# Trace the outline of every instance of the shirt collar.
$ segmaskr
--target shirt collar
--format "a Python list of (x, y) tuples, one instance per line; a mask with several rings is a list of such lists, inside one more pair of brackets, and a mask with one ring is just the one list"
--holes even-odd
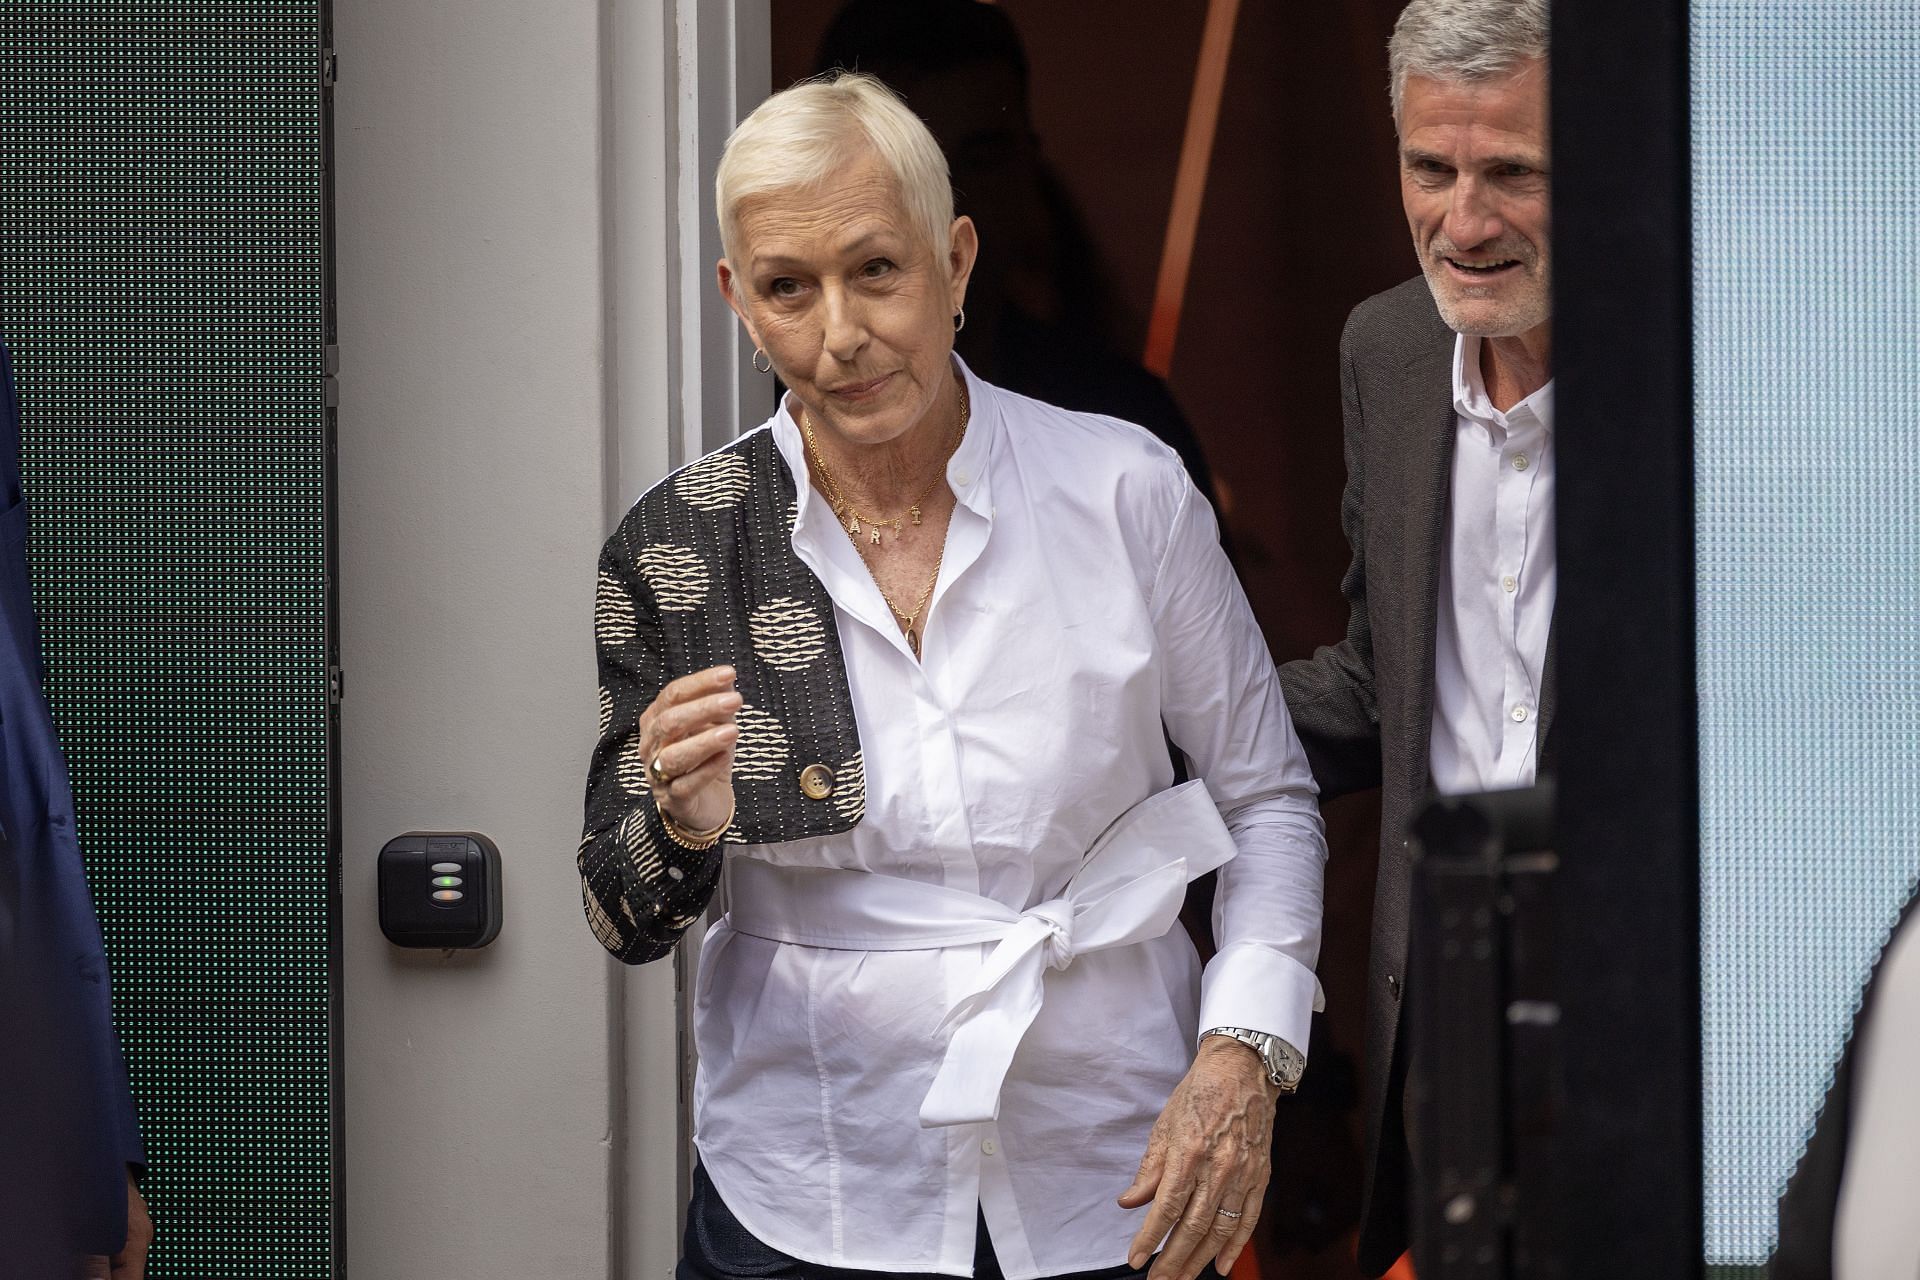
[(1452, 370), (1453, 407), (1459, 417), (1482, 427), (1497, 441), (1513, 430), (1522, 430), (1536, 424), (1551, 434), (1553, 423), (1554, 384), (1552, 379), (1504, 413), (1493, 406), (1486, 392), (1480, 366), (1481, 337), (1461, 333), (1456, 339)]
[[(947, 479), (958, 503), (990, 522), (992, 517), (990, 463), (1003, 419), (996, 389), (979, 379), (956, 353), (951, 357), (965, 382), (969, 400), (969, 424), (947, 467)], [(810, 473), (804, 440), (790, 407), (791, 392), (776, 410), (769, 424), (783, 458), (793, 476), (797, 492), (794, 537), (796, 541), (818, 521), (834, 522), (830, 507), (809, 482)]]
[(968, 426), (948, 465), (947, 478), (958, 502), (983, 518), (992, 520), (990, 464), (1003, 420), (999, 391), (975, 376), (956, 352), (953, 358), (967, 389), (969, 404)]

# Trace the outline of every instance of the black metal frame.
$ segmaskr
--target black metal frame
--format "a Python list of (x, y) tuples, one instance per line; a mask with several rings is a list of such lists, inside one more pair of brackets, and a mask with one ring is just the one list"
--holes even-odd
[(1570, 1276), (1698, 1277), (1702, 1271), (1699, 865), (1695, 689), (1688, 5), (1560, 0), (1554, 6), (1552, 107), (1555, 166), (1555, 369), (1559, 586), (1555, 622), (1560, 697), (1556, 727), (1559, 784), (1557, 901), (1566, 1076), (1560, 1225)]
[(1553, 850), (1554, 783), (1546, 778), (1530, 788), (1435, 799), (1413, 823), (1413, 900), (1409, 969), (1426, 976), (1407, 1007), (1413, 1048), (1406, 1097), (1423, 1145), (1413, 1181), (1411, 1222), (1418, 1273), (1429, 1280), (1563, 1280), (1569, 1268), (1559, 1237), (1559, 1173), (1567, 1157), (1560, 1145), (1564, 1100), (1554, 883), (1559, 861)]

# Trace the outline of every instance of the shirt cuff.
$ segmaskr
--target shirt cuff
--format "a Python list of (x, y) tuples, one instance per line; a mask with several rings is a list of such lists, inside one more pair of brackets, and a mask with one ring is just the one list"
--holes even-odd
[(1314, 972), (1281, 952), (1256, 941), (1240, 940), (1222, 949), (1204, 969), (1198, 1031), (1203, 1032), (1220, 1027), (1237, 1027), (1276, 1036), (1307, 1056), (1312, 1013), (1324, 1010), (1324, 993)]

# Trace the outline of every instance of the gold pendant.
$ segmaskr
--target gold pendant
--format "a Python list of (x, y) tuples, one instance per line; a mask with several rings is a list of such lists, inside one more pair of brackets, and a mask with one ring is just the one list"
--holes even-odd
[(920, 659), (920, 638), (915, 628), (910, 625), (905, 633), (909, 648), (916, 660)]
[(916, 505), (910, 508), (912, 524), (919, 527), (922, 523), (922, 515), (920, 507)]
[(850, 534), (857, 538), (861, 532), (861, 526), (857, 514), (850, 521), (847, 527)]
[(872, 545), (880, 545), (881, 541), (881, 533), (878, 527), (874, 527), (870, 529), (871, 535), (870, 541)]

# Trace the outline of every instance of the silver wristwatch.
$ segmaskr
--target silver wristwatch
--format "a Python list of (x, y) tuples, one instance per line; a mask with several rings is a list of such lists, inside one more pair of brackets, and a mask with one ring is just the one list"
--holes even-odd
[(1291, 1044), (1272, 1034), (1236, 1027), (1216, 1027), (1203, 1032), (1200, 1037), (1201, 1041), (1213, 1036), (1226, 1036), (1248, 1046), (1258, 1053), (1270, 1082), (1284, 1093), (1290, 1094), (1297, 1090), (1305, 1068), (1305, 1059)]

